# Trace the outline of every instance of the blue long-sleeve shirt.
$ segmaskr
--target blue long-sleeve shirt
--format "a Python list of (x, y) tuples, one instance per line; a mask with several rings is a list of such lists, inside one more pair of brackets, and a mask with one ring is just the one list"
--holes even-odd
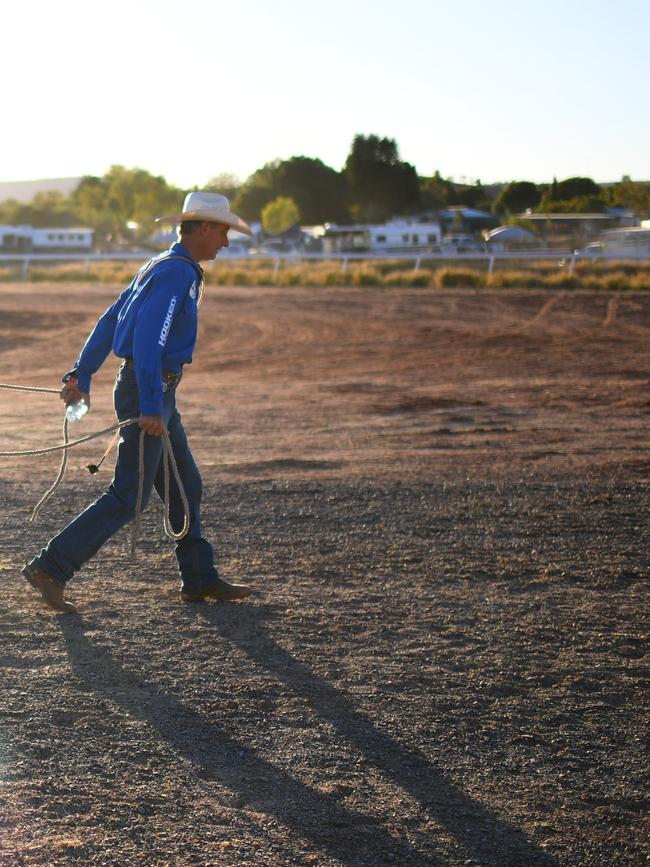
[[(78, 389), (89, 393), (92, 376), (99, 368), (111, 350), (119, 357), (133, 359), (140, 398), (141, 415), (161, 415), (163, 393), (162, 370), (179, 373), (184, 364), (191, 362), (197, 335), (197, 305), (203, 273), (201, 268), (181, 243), (176, 243), (165, 253), (158, 257), (154, 268), (141, 276), (148, 266), (144, 266), (129, 286), (99, 319), (87, 340), (75, 365)], [(184, 258), (166, 258), (171, 256)]]

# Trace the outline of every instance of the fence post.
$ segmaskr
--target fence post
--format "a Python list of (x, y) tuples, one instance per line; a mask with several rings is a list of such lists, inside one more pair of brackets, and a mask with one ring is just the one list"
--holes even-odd
[(419, 271), (421, 263), (421, 257), (418, 256), (415, 261), (414, 270), (415, 274)]
[(489, 259), (488, 271), (487, 278), (487, 282), (490, 283), (492, 276), (494, 268), (494, 264), (495, 260), (493, 256), (492, 255)]
[(574, 269), (577, 256), (576, 252), (574, 252), (571, 258), (568, 274), (572, 276)]
[(23, 280), (27, 280), (29, 276), (29, 267), (30, 261), (27, 255), (23, 260), (22, 273)]
[(342, 263), (342, 270), (344, 274), (347, 272), (348, 263), (348, 259), (347, 258), (343, 258)]
[(280, 257), (276, 257), (275, 259), (273, 275), (274, 275), (274, 279), (277, 275), (280, 267)]

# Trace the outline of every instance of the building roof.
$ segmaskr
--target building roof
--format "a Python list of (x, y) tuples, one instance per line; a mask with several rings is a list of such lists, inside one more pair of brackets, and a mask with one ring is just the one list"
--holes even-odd
[(490, 241), (495, 240), (508, 240), (512, 241), (517, 240), (533, 240), (536, 236), (531, 232), (518, 226), (501, 226), (489, 232), (486, 236), (486, 240)]
[(324, 226), (327, 233), (344, 232), (365, 231), (367, 227), (365, 224), (340, 225), (333, 223), (325, 223)]
[(532, 221), (575, 221), (596, 220), (600, 221), (612, 219), (612, 215), (600, 213), (534, 213), (524, 212), (518, 216), (524, 219)]
[(18, 226), (12, 225), (0, 225), (0, 232), (7, 234), (9, 233), (20, 234), (27, 236), (33, 235), (36, 232), (46, 232), (64, 234), (72, 233), (89, 232), (93, 233), (95, 230), (90, 227), (59, 227), (55, 226), (37, 227), (23, 224)]
[(31, 231), (48, 232), (67, 233), (90, 232), (94, 232), (94, 228), (88, 227), (77, 226), (75, 227), (59, 227), (55, 226), (37, 227), (32, 227), (28, 227)]
[(460, 212), (465, 219), (479, 218), (492, 218), (492, 214), (488, 212), (470, 207), (461, 205), (452, 205), (454, 206), (449, 206), (443, 209), (439, 212), (441, 216), (450, 215), (455, 215)]

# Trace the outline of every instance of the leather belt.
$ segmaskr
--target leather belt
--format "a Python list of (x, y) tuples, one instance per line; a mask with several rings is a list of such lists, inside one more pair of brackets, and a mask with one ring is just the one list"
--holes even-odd
[[(162, 373), (162, 381), (168, 384), (175, 385), (182, 379), (182, 371), (177, 373), (163, 370)], [(123, 358), (123, 366), (127, 368), (132, 368), (134, 365), (133, 358), (129, 357)]]

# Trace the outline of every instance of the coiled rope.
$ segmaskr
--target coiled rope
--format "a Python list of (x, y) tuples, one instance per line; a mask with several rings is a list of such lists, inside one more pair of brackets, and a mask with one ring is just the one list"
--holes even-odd
[[(163, 445), (164, 493), (164, 529), (167, 536), (178, 543), (189, 531), (189, 504), (180, 476), (167, 429), (163, 428), (162, 437)], [(67, 414), (65, 415), (63, 425), (63, 444), (34, 449), (22, 450), (0, 451), (0, 457), (36, 456), (62, 451), (62, 459), (56, 479), (35, 506), (29, 520), (34, 522), (45, 504), (50, 498), (63, 479), (67, 464), (68, 452), (73, 447), (138, 422), (138, 417), (119, 422), (102, 430), (94, 432), (74, 440), (69, 439)], [(135, 551), (141, 525), (144, 478), (144, 443), (145, 431), (141, 429), (139, 440), (139, 474), (135, 516), (131, 542), (131, 554)], [(170, 463), (184, 509), (183, 526), (179, 532), (174, 532), (171, 521), (170, 482), (169, 467)], [(4, 389), (38, 393), (46, 393), (59, 395), (60, 391), (56, 389), (24, 386), (0, 383), (0, 389)]]

